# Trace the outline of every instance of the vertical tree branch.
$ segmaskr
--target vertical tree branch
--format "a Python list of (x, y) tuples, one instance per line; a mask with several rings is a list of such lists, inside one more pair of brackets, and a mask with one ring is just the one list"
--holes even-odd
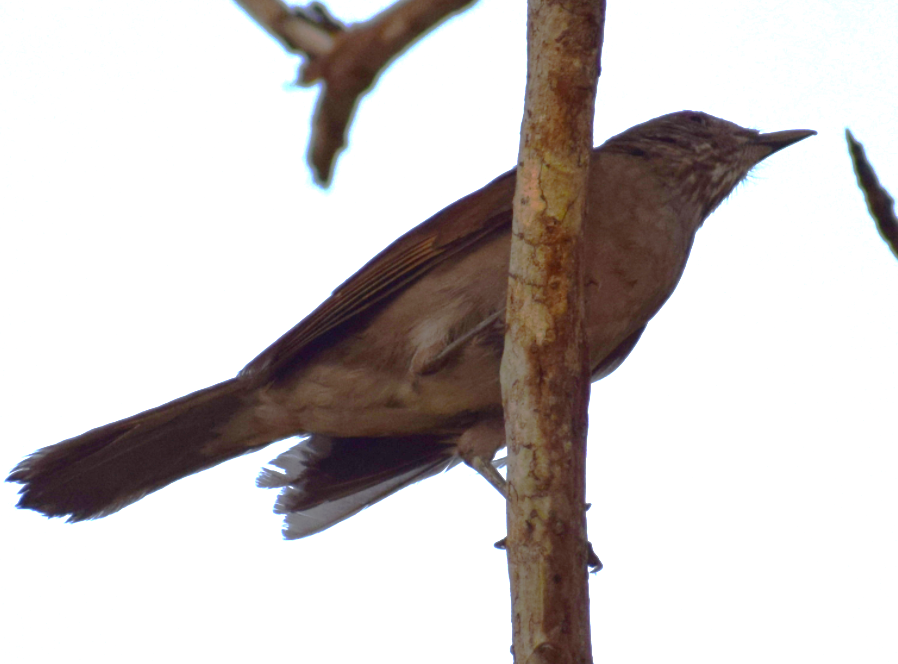
[(588, 358), (584, 332), (580, 230), (585, 211), (587, 182), (604, 16), (604, 0), (528, 0), (528, 76), (516, 186), (505, 345), (501, 372), (509, 454), (508, 495), (508, 551), (512, 601), (513, 643), (516, 664), (548, 662), (583, 663), (591, 661), (588, 603), (587, 547), (585, 515), (585, 450), (589, 380)]

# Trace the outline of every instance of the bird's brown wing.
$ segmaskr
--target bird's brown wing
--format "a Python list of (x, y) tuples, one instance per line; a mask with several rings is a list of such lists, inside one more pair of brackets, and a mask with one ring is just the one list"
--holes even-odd
[(483, 188), (457, 201), (399, 238), (371, 260), (339, 287), (321, 305), (254, 359), (241, 371), (241, 375), (278, 374), (280, 369), (291, 366), (307, 346), (338, 326), (351, 320), (385, 298), (397, 292), (454, 254), (476, 243), (487, 235), (511, 223), (513, 194), (515, 184), (514, 171), (509, 171)]

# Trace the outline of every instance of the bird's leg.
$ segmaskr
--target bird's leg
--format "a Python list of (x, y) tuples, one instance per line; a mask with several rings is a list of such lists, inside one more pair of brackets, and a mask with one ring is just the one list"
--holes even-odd
[(459, 455), (466, 463), (483, 477), (506, 498), (507, 496), (506, 480), (498, 471), (493, 463), (493, 459), (497, 451), (505, 446), (505, 439), (504, 418), (500, 416), (481, 421), (465, 431), (460, 437), (457, 446)]
[[(504, 418), (497, 417), (480, 422), (463, 433), (458, 442), (458, 451), (463, 460), (489, 482), (506, 500), (508, 495), (506, 479), (501, 475), (493, 461), (496, 452), (505, 446)], [(593, 548), (591, 543), (587, 541), (587, 565), (590, 572), (594, 573), (600, 571), (603, 565)], [(506, 549), (506, 539), (504, 538), (495, 544), (496, 548)], [(591, 505), (587, 502), (585, 509), (589, 509)]]
[(466, 463), (476, 471), (494, 487), (503, 497), (507, 499), (507, 483), (505, 479), (493, 464), (492, 460), (480, 456), (476, 456), (469, 460), (465, 459)]

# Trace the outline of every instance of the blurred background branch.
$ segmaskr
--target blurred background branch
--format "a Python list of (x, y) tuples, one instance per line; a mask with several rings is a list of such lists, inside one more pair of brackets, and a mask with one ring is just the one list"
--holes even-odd
[(858, 181), (858, 185), (864, 193), (869, 212), (876, 222), (877, 228), (884, 241), (888, 244), (893, 254), (898, 258), (898, 220), (895, 215), (894, 206), (894, 200), (880, 182), (873, 168), (866, 157), (863, 145), (856, 140), (850, 130), (846, 129), (846, 136), (854, 170)]
[(348, 132), (359, 101), (374, 85), (377, 79), (393, 60), (412, 44), (450, 17), (474, 4), (475, 0), (401, 0), (367, 21), (347, 26), (334, 17), (322, 4), (314, 2), (305, 7), (291, 7), (278, 0), (235, 0), (239, 5), (287, 50), (305, 56), (306, 62), (299, 68), (298, 85), (309, 86), (321, 81), (322, 86), (312, 121), (312, 129), (307, 156), (316, 183), (326, 188), (331, 182), (337, 157), (346, 144)]

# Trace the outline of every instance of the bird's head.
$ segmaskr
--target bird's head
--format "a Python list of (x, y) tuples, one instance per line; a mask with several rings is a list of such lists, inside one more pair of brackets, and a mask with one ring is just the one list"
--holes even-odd
[(817, 133), (812, 130), (789, 130), (765, 134), (698, 111), (681, 111), (659, 117), (633, 127), (607, 141), (602, 147), (603, 151), (628, 155), (646, 160), (653, 174), (663, 183), (673, 189), (672, 196), (687, 214), (697, 217), (698, 225), (717, 207), (748, 174), (752, 168), (769, 156), (780, 150)]

